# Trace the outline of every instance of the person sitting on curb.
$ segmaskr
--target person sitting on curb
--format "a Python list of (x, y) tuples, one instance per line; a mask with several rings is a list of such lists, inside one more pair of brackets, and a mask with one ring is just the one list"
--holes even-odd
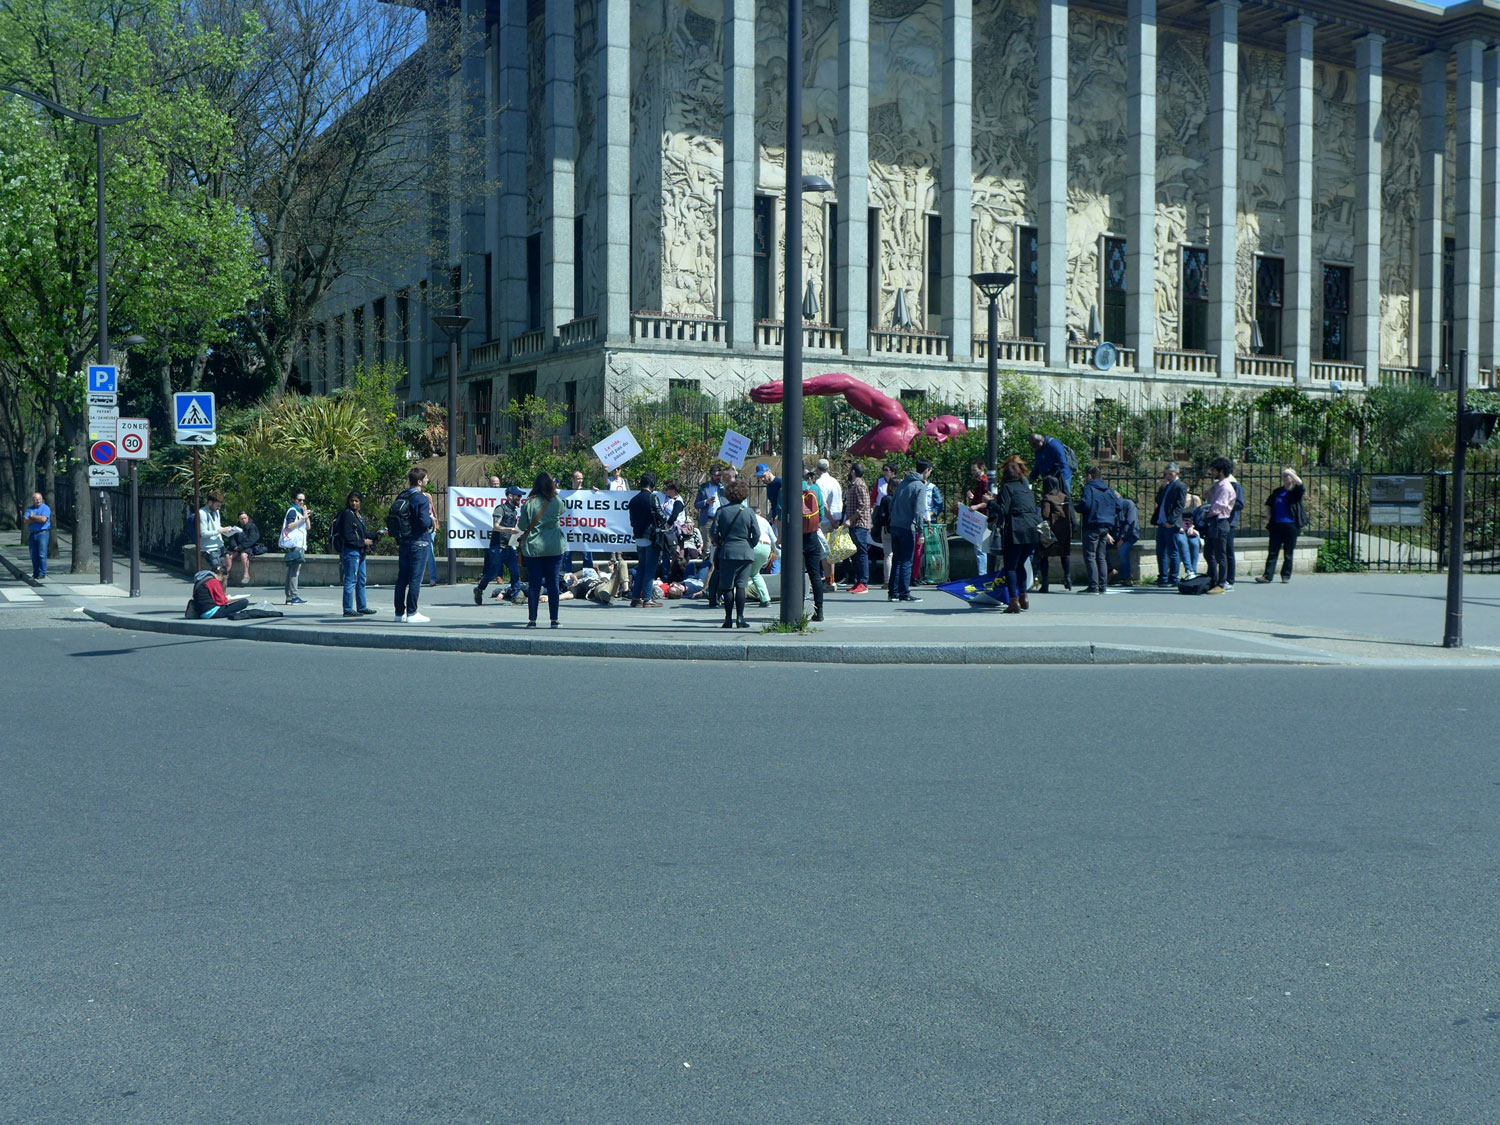
[(185, 616), (190, 619), (234, 619), (250, 606), (248, 599), (241, 598), (231, 601), (224, 590), (224, 581), (229, 572), (230, 564), (228, 557), (222, 557), (215, 562), (213, 568), (197, 572), (194, 576), (192, 593), (186, 608)]

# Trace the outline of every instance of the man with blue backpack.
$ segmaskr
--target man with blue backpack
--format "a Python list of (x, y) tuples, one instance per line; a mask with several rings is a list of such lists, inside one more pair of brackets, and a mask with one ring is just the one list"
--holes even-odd
[(1035, 453), (1031, 476), (1033, 482), (1041, 481), (1048, 476), (1057, 476), (1062, 480), (1064, 492), (1071, 492), (1071, 482), (1078, 469), (1078, 462), (1072, 451), (1056, 437), (1047, 437), (1040, 433), (1032, 433), (1028, 440)]
[(425, 469), (413, 466), (408, 473), (408, 487), (393, 500), (387, 516), (386, 530), (398, 543), (398, 573), (395, 588), (395, 621), (400, 622), (425, 623), (431, 620), (418, 612), (418, 601), (427, 549), (425, 535), (434, 528), (431, 504), (422, 487), (428, 475)]
[(1109, 570), (1107, 556), (1108, 541), (1115, 528), (1119, 512), (1118, 497), (1101, 478), (1101, 471), (1097, 465), (1090, 468), (1077, 505), (1083, 530), (1084, 558), (1088, 583), (1086, 593), (1107, 593)]

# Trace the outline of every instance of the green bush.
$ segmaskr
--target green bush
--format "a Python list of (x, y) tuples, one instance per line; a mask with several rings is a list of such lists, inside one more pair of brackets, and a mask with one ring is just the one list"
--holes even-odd
[(1357, 550), (1352, 550), (1345, 539), (1325, 539), (1319, 546), (1315, 567), (1316, 571), (1322, 573), (1343, 573), (1364, 572), (1367, 568), (1363, 561), (1359, 558)]

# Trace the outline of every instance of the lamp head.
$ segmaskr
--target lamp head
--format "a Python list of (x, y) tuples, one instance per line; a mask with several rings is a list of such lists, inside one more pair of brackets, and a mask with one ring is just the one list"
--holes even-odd
[(830, 193), (835, 191), (835, 186), (825, 178), (817, 175), (803, 174), (801, 181), (801, 188), (804, 193)]
[(472, 321), (472, 318), (459, 315), (442, 314), (433, 316), (432, 321), (452, 339), (456, 340)]
[(985, 297), (989, 300), (994, 300), (1015, 281), (1015, 274), (1007, 272), (979, 272), (971, 275), (971, 280)]

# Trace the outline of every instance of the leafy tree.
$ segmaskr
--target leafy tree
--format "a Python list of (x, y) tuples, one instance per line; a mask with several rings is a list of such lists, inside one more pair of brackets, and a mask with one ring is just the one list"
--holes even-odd
[[(141, 115), (129, 125), (105, 130), (106, 212), (109, 224), (110, 324), (118, 331), (135, 331), (167, 348), (199, 350), (252, 292), (256, 271), (247, 228), (234, 207), (211, 191), (210, 180), (224, 164), (230, 134), (226, 117), (191, 81), (206, 67), (239, 67), (252, 56), (253, 28), (207, 29), (184, 23), (177, 8), (164, 0), (139, 0), (127, 6), (104, 0), (9, 0), (0, 7), (0, 81), (39, 93), (60, 104), (97, 116)], [(74, 456), (73, 483), (83, 512), (87, 490), (83, 371), (97, 344), (94, 130), (56, 116), (17, 96), (0, 93), (0, 343), (7, 372), (31, 380)], [(74, 533), (72, 570), (86, 568), (92, 549), (90, 523), (80, 518)]]

